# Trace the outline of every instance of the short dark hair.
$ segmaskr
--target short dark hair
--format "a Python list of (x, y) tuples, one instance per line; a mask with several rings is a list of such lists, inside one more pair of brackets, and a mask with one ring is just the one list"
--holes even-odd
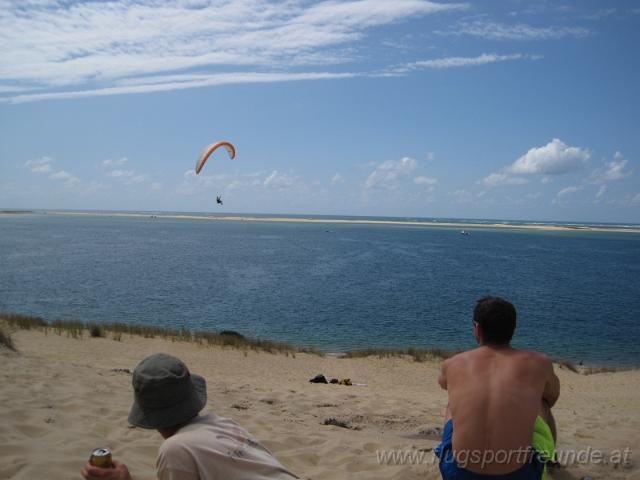
[(498, 297), (487, 296), (478, 300), (474, 310), (473, 320), (480, 326), (482, 334), (482, 339), (484, 343), (495, 344), (507, 344), (511, 341), (516, 325), (516, 309), (510, 302)]

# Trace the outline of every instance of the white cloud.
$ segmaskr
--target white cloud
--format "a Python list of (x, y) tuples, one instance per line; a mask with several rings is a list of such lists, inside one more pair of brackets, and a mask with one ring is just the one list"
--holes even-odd
[(125, 157), (123, 157), (119, 159), (108, 159), (103, 161), (102, 164), (103, 167), (108, 167), (121, 166), (128, 162), (128, 159)]
[(530, 181), (522, 176), (536, 175), (543, 175), (541, 183), (550, 183), (552, 176), (580, 171), (591, 156), (588, 150), (577, 147), (570, 147), (558, 139), (554, 139), (545, 146), (532, 148), (513, 163), (499, 172), (492, 173), (478, 182), (488, 188), (505, 185), (523, 185)]
[(240, 190), (257, 188), (262, 186), (262, 181), (256, 178), (253, 178), (250, 176), (245, 175), (235, 180), (233, 180), (223, 188), (227, 191)]
[(72, 177), (73, 176), (69, 173), (63, 170), (56, 172), (49, 175), (49, 178), (55, 180), (66, 180)]
[(0, 94), (5, 93), (17, 93), (26, 91), (30, 90), (29, 88), (21, 87), (10, 85), (0, 85)]
[(628, 162), (624, 157), (620, 151), (615, 151), (613, 162), (607, 163), (607, 169), (603, 172), (602, 176), (602, 180), (607, 181), (620, 180), (625, 178), (629, 176), (631, 172), (623, 171)]
[(152, 176), (147, 173), (140, 173), (132, 169), (114, 168), (117, 167), (121, 167), (129, 163), (129, 159), (126, 157), (122, 157), (118, 159), (108, 159), (101, 162), (101, 166), (105, 169), (104, 175), (116, 180), (122, 184), (129, 186), (144, 183), (150, 181)]
[(131, 182), (136, 183), (142, 183), (148, 180), (149, 176), (150, 175), (144, 174), (140, 174), (136, 175), (131, 178)]
[(413, 179), (414, 184), (421, 186), (426, 192), (431, 193), (435, 192), (435, 186), (437, 183), (437, 179), (429, 177), (422, 176), (418, 176)]
[(529, 201), (536, 201), (540, 199), (541, 197), (541, 193), (539, 192), (534, 192), (536, 193), (531, 193), (527, 194), (526, 199)]
[(557, 194), (557, 196), (560, 197), (564, 196), (578, 192), (580, 188), (576, 186), (570, 186), (560, 190)]
[(415, 70), (428, 69), (444, 69), (475, 66), (480, 66), (492, 63), (527, 59), (534, 60), (540, 59), (543, 56), (535, 55), (514, 54), (504, 55), (500, 55), (493, 53), (484, 53), (475, 57), (449, 57), (434, 59), (417, 61), (405, 64), (390, 70), (395, 73), (402, 73)]
[(375, 168), (373, 172), (369, 175), (365, 183), (365, 188), (369, 189), (374, 188), (387, 188), (392, 189), (396, 187), (399, 179), (409, 176), (417, 167), (416, 159), (405, 157), (399, 160), (389, 160), (384, 162)]
[[(83, 195), (89, 195), (94, 194), (98, 192), (108, 191), (110, 189), (110, 185), (105, 184), (100, 182), (92, 181), (88, 183), (83, 185), (78, 188), (76, 188), (76, 192)], [(78, 180), (77, 184), (79, 182), (79, 178)]]
[(610, 162), (605, 163), (605, 167), (597, 169), (592, 172), (590, 177), (584, 180), (585, 185), (597, 186), (598, 190), (594, 199), (599, 200), (607, 191), (609, 182), (622, 180), (630, 176), (632, 172), (625, 169), (628, 163), (621, 152), (616, 151), (613, 160)]
[(299, 176), (292, 173), (287, 173), (276, 170), (267, 173), (263, 172), (220, 174), (210, 175), (202, 174), (196, 175), (191, 169), (183, 174), (183, 179), (176, 192), (181, 195), (193, 195), (205, 192), (209, 194), (213, 191), (228, 194), (235, 191), (250, 192), (259, 195), (271, 195), (275, 192), (286, 195), (290, 193), (299, 194), (308, 194), (311, 187)]
[(26, 161), (24, 165), (30, 172), (38, 174), (48, 174), (48, 179), (56, 181), (64, 181), (66, 187), (70, 187), (75, 186), (80, 183), (80, 179), (74, 175), (64, 170), (54, 171), (52, 167), (53, 159), (49, 157), (45, 156), (40, 158)]
[(437, 179), (423, 176), (418, 176), (414, 178), (414, 183), (418, 185), (424, 185), (431, 186), (436, 184), (437, 183)]
[[(171, 90), (252, 81), (278, 81), (346, 77), (323, 72), (291, 72), (292, 67), (320, 66), (351, 61), (355, 46), (365, 37), (367, 30), (426, 15), (468, 8), (465, 4), (439, 3), (423, 0), (364, 0), (307, 2), (302, 0), (256, 1), (241, 0), (215, 1), (168, 0), (161, 2), (154, 0), (112, 0), (108, 2), (2, 2), (0, 24), (0, 88), (9, 93), (25, 88), (41, 88), (42, 93), (3, 98), (15, 102)], [(212, 74), (211, 69), (238, 69), (235, 74)], [(181, 79), (176, 74), (187, 70), (194, 72)], [(72, 87), (73, 91), (54, 91), (62, 87)], [(148, 78), (168, 74), (166, 78)]]
[(30, 171), (34, 173), (47, 173), (51, 171), (51, 167), (50, 164), (41, 164), (43, 165), (34, 166), (30, 167)]
[(58, 181), (63, 181), (66, 187), (74, 187), (80, 183), (80, 179), (74, 175), (70, 173), (62, 170), (56, 172), (49, 175), (50, 179)]
[(124, 178), (133, 176), (136, 173), (132, 170), (123, 170), (118, 169), (107, 172), (106, 175), (113, 178)]
[(336, 173), (331, 179), (330, 183), (333, 186), (337, 184), (345, 182), (344, 181), (344, 179), (340, 174)]
[(609, 8), (607, 9), (599, 9), (591, 13), (584, 16), (585, 19), (598, 21), (596, 20), (599, 20), (609, 17), (616, 14), (617, 10), (614, 8)]
[(276, 170), (273, 170), (264, 180), (262, 183), (263, 186), (267, 188), (271, 188), (279, 190), (285, 189), (293, 187), (296, 183), (297, 177), (292, 176), (284, 173), (280, 173)]
[(454, 29), (447, 31), (438, 31), (437, 33), (445, 35), (467, 35), (492, 40), (538, 40), (557, 39), (567, 37), (581, 38), (590, 34), (590, 30), (580, 27), (554, 26), (537, 27), (521, 23), (517, 24), (506, 24), (483, 20), (478, 20), (469, 22), (460, 22)]
[(463, 204), (472, 203), (474, 200), (474, 195), (468, 190), (464, 189), (460, 189), (453, 192), (453, 196), (455, 197), (455, 201), (458, 203)]
[(196, 174), (192, 168), (184, 172), (182, 182), (176, 192), (182, 195), (192, 195), (202, 191), (211, 191), (212, 188), (219, 189), (223, 189), (227, 191), (247, 188), (252, 187), (262, 187), (264, 172), (257, 172), (245, 174), (208, 174), (204, 173)]
[(505, 173), (492, 173), (480, 181), (481, 184), (488, 188), (504, 185), (520, 185), (527, 184), (529, 180), (519, 177), (514, 177), (509, 175)]
[(168, 82), (146, 83), (130, 86), (121, 86), (82, 90), (21, 95), (10, 97), (0, 98), (0, 102), (11, 103), (23, 103), (46, 100), (56, 100), (128, 94), (162, 92), (176, 90), (233, 84), (262, 83), (319, 80), (326, 80), (352, 78), (357, 74), (349, 73), (333, 73), (323, 72), (301, 73), (250, 73), (237, 72), (228, 74), (214, 74), (206, 75), (204, 79), (179, 82)]
[(551, 203), (555, 205), (562, 205), (567, 203), (567, 197), (576, 193), (580, 191), (580, 187), (574, 186), (570, 186), (559, 190), (553, 199)]
[(507, 173), (526, 175), (532, 174), (551, 175), (564, 174), (580, 170), (591, 156), (588, 150), (577, 147), (570, 147), (560, 140), (556, 138), (544, 146), (530, 149), (527, 153), (519, 158), (510, 166), (506, 169)]
[(35, 173), (50, 173), (52, 170), (51, 165), (52, 159), (48, 157), (42, 157), (38, 159), (29, 160), (25, 162), (24, 166), (29, 169), (30, 172)]

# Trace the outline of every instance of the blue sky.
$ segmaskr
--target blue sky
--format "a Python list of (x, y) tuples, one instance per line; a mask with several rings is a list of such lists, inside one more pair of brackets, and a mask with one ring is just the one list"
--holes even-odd
[[(304, 1), (203, 0), (79, 2), (67, 0), (0, 1), (0, 208), (161, 210), (180, 211), (368, 215), (640, 223), (640, 54), (640, 3), (631, 1), (533, 1), (431, 2), (416, 0)], [(197, 177), (193, 171), (199, 153), (207, 144), (224, 139), (236, 144), (236, 160), (217, 151)], [(214, 205), (218, 193), (224, 197), (224, 207)]]

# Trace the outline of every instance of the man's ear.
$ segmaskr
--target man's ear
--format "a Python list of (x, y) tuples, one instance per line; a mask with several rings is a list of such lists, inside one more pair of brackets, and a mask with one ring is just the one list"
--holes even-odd
[(478, 344), (481, 344), (482, 342), (482, 333), (480, 325), (476, 322), (473, 323), (474, 327), (474, 336)]

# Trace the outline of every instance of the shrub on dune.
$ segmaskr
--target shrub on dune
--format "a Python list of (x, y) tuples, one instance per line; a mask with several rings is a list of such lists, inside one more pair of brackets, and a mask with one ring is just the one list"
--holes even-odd
[(13, 341), (9, 333), (5, 333), (5, 331), (1, 329), (0, 330), (0, 347), (4, 347), (12, 351), (17, 351), (13, 343)]
[(96, 338), (100, 338), (105, 336), (105, 334), (101, 326), (97, 324), (90, 324), (89, 326), (89, 330), (90, 336)]

